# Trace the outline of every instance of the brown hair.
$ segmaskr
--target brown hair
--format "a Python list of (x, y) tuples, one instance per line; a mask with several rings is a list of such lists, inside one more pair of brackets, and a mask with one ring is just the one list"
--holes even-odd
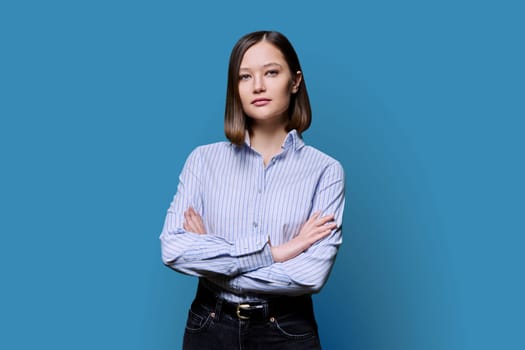
[[(245, 137), (245, 131), (249, 129), (249, 120), (243, 111), (238, 89), (240, 64), (245, 53), (250, 47), (262, 41), (266, 41), (273, 45), (281, 51), (291, 71), (292, 77), (295, 78), (296, 72), (302, 71), (297, 54), (288, 39), (281, 33), (274, 31), (258, 31), (247, 34), (240, 38), (233, 48), (230, 57), (229, 63), (225, 115), (225, 133), (227, 138), (234, 144), (239, 145), (243, 144)], [(289, 110), (288, 109), (289, 120), (286, 130), (296, 129), (299, 135), (309, 127), (311, 123), (311, 109), (304, 77), (302, 73), (302, 77), (296, 93), (291, 95)]]

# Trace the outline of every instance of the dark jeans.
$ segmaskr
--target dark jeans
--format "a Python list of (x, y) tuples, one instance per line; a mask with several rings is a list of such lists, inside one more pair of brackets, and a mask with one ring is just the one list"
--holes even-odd
[[(225, 301), (199, 297), (199, 291), (196, 298), (192, 304), (189, 313), (184, 336), (183, 350), (271, 350), (304, 350), (308, 349), (317, 350), (321, 349), (312, 304), (311, 297), (287, 298), (286, 304), (276, 304), (288, 306), (282, 308), (264, 305), (253, 314), (246, 314), (250, 319), (238, 318), (235, 307)], [(284, 309), (281, 313), (280, 309)]]

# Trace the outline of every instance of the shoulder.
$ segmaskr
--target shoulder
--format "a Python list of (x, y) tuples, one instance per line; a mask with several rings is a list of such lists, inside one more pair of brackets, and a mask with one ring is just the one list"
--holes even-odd
[(324, 152), (312, 146), (308, 145), (304, 145), (300, 150), (300, 152), (305, 158), (309, 159), (313, 162), (324, 168), (328, 171), (339, 173), (344, 177), (344, 170), (342, 164), (338, 160)]
[(216, 142), (214, 143), (200, 145), (191, 150), (186, 159), (184, 167), (185, 168), (194, 172), (202, 171), (205, 166), (211, 162), (215, 162), (222, 159), (226, 158), (227, 154), (231, 152), (231, 144), (228, 142)]
[(190, 154), (188, 158), (207, 158), (207, 157), (220, 155), (221, 153), (232, 152), (232, 146), (230, 142), (220, 141), (222, 142), (217, 142), (198, 146), (193, 149)]
[(194, 164), (197, 166), (202, 166), (205, 164), (215, 164), (223, 162), (227, 160), (231, 160), (238, 152), (238, 147), (229, 142), (223, 141), (207, 144), (201, 145), (194, 148), (190, 153), (187, 158), (187, 164)]
[(346, 180), (345, 172), (341, 162), (326, 153), (321, 151), (314, 147), (306, 145), (300, 150), (305, 153), (306, 158), (312, 159), (314, 165), (310, 167), (319, 171), (319, 189), (334, 188), (332, 189), (338, 188), (344, 193), (345, 190)]

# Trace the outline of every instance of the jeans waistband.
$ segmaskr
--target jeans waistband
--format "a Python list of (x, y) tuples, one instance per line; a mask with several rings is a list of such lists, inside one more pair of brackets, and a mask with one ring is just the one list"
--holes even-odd
[(199, 283), (194, 303), (198, 303), (206, 305), (215, 310), (216, 313), (229, 315), (229, 316), (240, 320), (261, 321), (265, 321), (273, 317), (277, 317), (291, 313), (298, 314), (308, 317), (313, 317), (313, 311), (311, 295), (293, 296), (283, 296), (271, 297), (264, 301), (240, 303), (233, 303), (218, 297), (210, 290)]

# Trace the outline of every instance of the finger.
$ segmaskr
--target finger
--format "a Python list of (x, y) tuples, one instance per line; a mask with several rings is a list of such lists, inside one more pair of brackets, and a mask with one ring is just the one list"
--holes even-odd
[(320, 218), (322, 219), (333, 220), (335, 216), (334, 214), (328, 214), (322, 217)]
[(329, 233), (333, 232), (334, 230), (335, 228), (336, 230), (337, 224), (331, 224), (329, 225), (325, 225), (325, 230)]
[(203, 221), (201, 216), (197, 214), (196, 214), (192, 216), (192, 222), (195, 227), (199, 232), (199, 233), (203, 233), (204, 231), (204, 226)]
[(313, 213), (309, 220), (314, 220), (318, 219), (319, 215), (320, 217), (321, 211), (317, 211)]
[(187, 220), (195, 215), (196, 215), (196, 214), (195, 210), (191, 207), (190, 207), (184, 212), (184, 216), (186, 220)]
[(204, 234), (205, 232), (204, 224), (203, 223), (202, 218), (198, 215), (193, 215), (190, 220), (191, 220), (191, 223), (192, 227), (196, 233)]
[(199, 233), (205, 233), (206, 231), (204, 227), (204, 225), (201, 219), (200, 221), (199, 219), (198, 226)]
[(329, 223), (321, 226), (318, 226), (315, 231), (316, 236), (317, 235), (321, 235), (326, 234), (326, 232), (330, 233), (331, 232), (337, 227), (337, 224), (333, 223)]
[(197, 215), (197, 213), (192, 209), (194, 208), (188, 208), (188, 210), (186, 212), (188, 218), (191, 218)]
[(187, 231), (191, 232), (195, 232), (195, 228), (191, 221), (185, 221), (183, 225), (183, 228)]
[(195, 216), (191, 215), (189, 215), (187, 219), (187, 222), (189, 226), (193, 229), (195, 229), (198, 225), (196, 223)]
[(189, 208), (190, 212), (190, 215), (196, 219), (201, 220), (202, 220), (202, 219), (201, 215), (193, 208), (191, 207)]
[(334, 215), (332, 214), (328, 215), (327, 215), (317, 220), (317, 224), (319, 225), (323, 225), (329, 222), (334, 220)]
[(184, 220), (183, 224), (183, 228), (187, 231), (188, 231), (192, 228), (191, 227), (190, 221), (188, 216), (187, 218), (186, 214)]
[(331, 229), (326, 229), (322, 231), (318, 234), (318, 240), (322, 239), (330, 235), (333, 230)]
[(321, 212), (314, 212), (311, 217), (306, 221), (304, 225), (306, 226), (312, 224), (312, 225), (315, 224), (319, 217), (320, 213)]

